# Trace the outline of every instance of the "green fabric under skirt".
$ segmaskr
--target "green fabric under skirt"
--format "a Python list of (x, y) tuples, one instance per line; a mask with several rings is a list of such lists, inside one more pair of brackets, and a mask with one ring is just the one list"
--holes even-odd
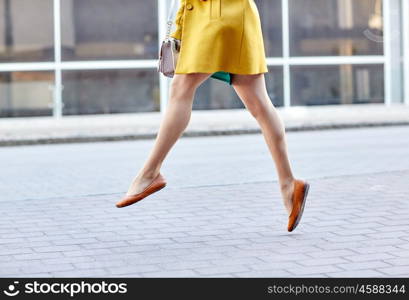
[(230, 86), (232, 83), (231, 78), (232, 80), (232, 78), (230, 73), (222, 71), (219, 71), (214, 73), (209, 77), (223, 81), (229, 84)]

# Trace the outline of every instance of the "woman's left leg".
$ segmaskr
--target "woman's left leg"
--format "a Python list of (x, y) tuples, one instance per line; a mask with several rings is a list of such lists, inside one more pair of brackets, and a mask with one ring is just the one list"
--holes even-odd
[(270, 99), (266, 90), (264, 74), (247, 75), (237, 74), (232, 74), (232, 85), (237, 94), (251, 114), (257, 120), (274, 161), (279, 180), (280, 188), (284, 204), (287, 210), (288, 214), (290, 214), (292, 207), (291, 197), (294, 190), (294, 177), (292, 173), (290, 163), (288, 158), (286, 141), (285, 136), (285, 129), (282, 120)]

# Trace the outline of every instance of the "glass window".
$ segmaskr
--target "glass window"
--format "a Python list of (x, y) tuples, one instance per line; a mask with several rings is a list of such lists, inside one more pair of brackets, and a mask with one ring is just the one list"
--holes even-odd
[[(222, 81), (212, 78), (208, 78), (205, 82), (200, 85), (196, 92), (196, 93), (193, 105), (193, 109), (201, 110), (208, 109), (223, 109), (246, 108), (236, 93), (233, 87)], [(266, 73), (265, 78), (268, 93), (272, 102), (275, 106), (279, 106), (283, 105), (283, 78), (282, 67), (269, 67), (269, 73)]]
[(53, 0), (0, 0), (0, 62), (40, 61), (49, 61), (54, 59), (53, 26)]
[(283, 78), (283, 69), (282, 67), (274, 66), (270, 66), (268, 67), (269, 71), (270, 72), (266, 73), (265, 78), (268, 94), (271, 100), (275, 107), (279, 107), (284, 105), (284, 101)]
[(0, 117), (12, 117), (35, 116), (44, 116), (52, 114), (53, 98), (53, 93), (52, 88), (54, 81), (54, 73), (49, 71), (33, 72), (20, 71), (18, 72), (0, 72)]
[(255, 0), (259, 13), (262, 25), (263, 36), (266, 56), (273, 57), (282, 56), (282, 15), (281, 0)]
[(158, 111), (160, 106), (159, 101), (159, 82), (156, 70), (146, 69), (141, 70), (96, 70), (74, 71), (64, 71), (62, 79), (64, 88), (63, 91), (63, 114), (67, 115), (78, 114), (95, 114)]
[(62, 21), (62, 60), (91, 60), (126, 59), (152, 59), (157, 58), (158, 52), (158, 30), (157, 1), (113, 0), (64, 0), (61, 7)]
[(384, 86), (383, 65), (332, 65), (330, 66), (295, 66), (291, 67), (291, 93), (292, 97), (291, 101), (291, 105), (316, 105), (368, 103), (384, 103)]
[(338, 55), (350, 56), (351, 55), (383, 55), (383, 43), (379, 42), (383, 35), (382, 12), (382, 0), (304, 0), (300, 1), (296, 0), (289, 0), (290, 38), (290, 52), (292, 56), (307, 56)]
[(244, 106), (237, 95), (232, 87), (228, 84), (217, 79), (209, 78), (199, 86), (196, 92), (193, 105), (193, 109), (196, 110), (221, 109), (226, 109), (243, 108)]

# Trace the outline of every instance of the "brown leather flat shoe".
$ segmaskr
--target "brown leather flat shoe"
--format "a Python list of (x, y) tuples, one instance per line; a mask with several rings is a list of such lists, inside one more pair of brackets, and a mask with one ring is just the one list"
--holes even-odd
[(162, 176), (160, 172), (155, 178), (142, 192), (132, 195), (125, 196), (122, 200), (116, 203), (116, 207), (120, 208), (123, 207), (128, 206), (137, 202), (141, 200), (151, 194), (157, 191), (158, 191), (166, 186), (166, 182), (163, 176)]
[(288, 226), (288, 231), (290, 232), (294, 230), (298, 224), (302, 216), (309, 188), (309, 183), (305, 181), (299, 179), (295, 179), (294, 186), (294, 191), (293, 195), (292, 200), (293, 205), (291, 213), (289, 217)]

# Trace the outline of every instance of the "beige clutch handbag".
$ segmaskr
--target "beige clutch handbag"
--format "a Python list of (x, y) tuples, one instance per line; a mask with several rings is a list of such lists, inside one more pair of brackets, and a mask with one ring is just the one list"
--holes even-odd
[(175, 71), (180, 50), (181, 41), (170, 36), (171, 27), (173, 23), (173, 17), (172, 17), (174, 10), (176, 1), (172, 0), (172, 3), (168, 15), (166, 36), (162, 42), (160, 49), (157, 70), (158, 72), (163, 73), (164, 76), (173, 78)]

